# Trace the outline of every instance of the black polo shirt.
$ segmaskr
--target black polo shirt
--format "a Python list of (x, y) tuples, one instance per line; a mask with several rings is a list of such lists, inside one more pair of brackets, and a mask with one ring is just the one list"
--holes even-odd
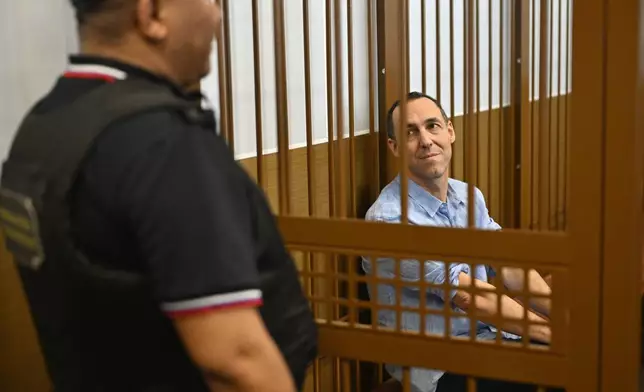
[[(299, 324), (293, 319), (270, 323), (281, 310), (278, 303), (263, 303), (263, 289), (269, 290), (266, 277), (294, 266), (284, 247), (264, 197), (236, 162), (224, 141), (211, 130), (189, 124), (178, 114), (170, 112), (153, 112), (133, 117), (115, 124), (101, 134), (84, 164), (72, 194), (72, 232), (77, 246), (91, 261), (113, 268), (142, 272), (150, 283), (150, 301), (158, 315), (153, 324), (119, 318), (118, 303), (77, 302), (74, 306), (87, 308), (73, 311), (83, 315), (76, 327), (70, 327), (69, 336), (80, 352), (84, 388), (105, 390), (188, 391), (205, 390), (202, 379), (187, 357), (169, 319), (186, 314), (235, 307), (260, 307), (271, 334), (290, 348), (303, 345), (293, 340), (286, 324)], [(117, 83), (126, 78), (145, 78), (167, 86), (179, 95), (184, 94), (169, 81), (138, 68), (103, 58), (72, 57), (69, 68), (49, 94), (32, 109), (42, 113), (70, 104), (104, 83)], [(296, 359), (286, 358), (296, 378), (303, 378), (305, 368), (297, 363), (307, 363), (301, 356)], [(310, 330), (311, 321), (295, 326), (294, 333)], [(263, 228), (258, 232), (258, 220)]]

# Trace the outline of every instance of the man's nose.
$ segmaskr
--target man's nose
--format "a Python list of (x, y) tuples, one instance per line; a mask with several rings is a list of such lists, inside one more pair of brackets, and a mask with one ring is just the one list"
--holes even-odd
[(429, 133), (426, 129), (422, 129), (419, 134), (420, 134), (420, 142), (422, 147), (428, 148), (432, 146), (433, 142), (433, 140), (430, 131)]

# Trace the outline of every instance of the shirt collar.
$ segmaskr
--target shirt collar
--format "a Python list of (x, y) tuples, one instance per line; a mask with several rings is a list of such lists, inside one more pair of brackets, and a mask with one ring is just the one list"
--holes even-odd
[[(411, 179), (408, 179), (408, 196), (413, 199), (433, 218), (443, 203), (442, 201), (434, 196)], [(448, 189), (447, 196), (449, 204), (463, 205), (464, 203), (462, 197), (460, 197), (452, 185), (452, 179), (448, 179)], [(400, 185), (400, 175), (398, 175), (395, 180)]]
[(176, 94), (191, 99), (203, 99), (203, 96), (197, 92), (186, 92), (176, 84), (167, 78), (144, 69), (140, 67), (113, 59), (98, 56), (80, 55), (73, 55), (69, 57), (69, 63), (66, 71), (66, 75), (93, 77), (110, 81), (123, 80), (129, 78), (142, 78), (165, 85), (171, 89)]

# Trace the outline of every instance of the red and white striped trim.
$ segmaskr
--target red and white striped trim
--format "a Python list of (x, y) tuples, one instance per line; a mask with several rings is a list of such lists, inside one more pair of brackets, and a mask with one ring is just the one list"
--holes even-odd
[(219, 294), (195, 299), (166, 303), (162, 303), (161, 308), (163, 311), (171, 316), (175, 316), (227, 308), (244, 307), (252, 307), (262, 305), (262, 292), (258, 289), (247, 290), (223, 294)]
[(64, 74), (64, 77), (69, 78), (94, 79), (101, 79), (109, 82), (113, 82), (117, 80), (123, 80), (127, 78), (127, 73), (121, 70), (107, 66), (95, 64), (69, 64)]

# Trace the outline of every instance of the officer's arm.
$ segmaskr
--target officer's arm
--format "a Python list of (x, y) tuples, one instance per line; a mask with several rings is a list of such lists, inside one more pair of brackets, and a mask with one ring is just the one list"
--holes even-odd
[(150, 279), (153, 296), (164, 312), (174, 323), (189, 354), (215, 391), (294, 391), (293, 382), (285, 363), (259, 317), (256, 308), (264, 300), (256, 261), (257, 249), (253, 237), (254, 227), (251, 203), (247, 195), (247, 183), (236, 175), (230, 151), (225, 144), (211, 133), (193, 129), (182, 130), (183, 123), (162, 116), (154, 125), (144, 124), (134, 133), (160, 135), (158, 141), (141, 153), (125, 174), (119, 193), (123, 208), (128, 210), (127, 221), (132, 222), (132, 232), (136, 233), (140, 255)]
[(295, 386), (282, 356), (265, 328), (261, 318), (255, 308), (246, 307), (227, 310), (222, 310), (195, 314), (174, 319), (174, 323), (192, 360), (202, 371), (211, 391), (273, 391), (278, 392), (295, 391)]

